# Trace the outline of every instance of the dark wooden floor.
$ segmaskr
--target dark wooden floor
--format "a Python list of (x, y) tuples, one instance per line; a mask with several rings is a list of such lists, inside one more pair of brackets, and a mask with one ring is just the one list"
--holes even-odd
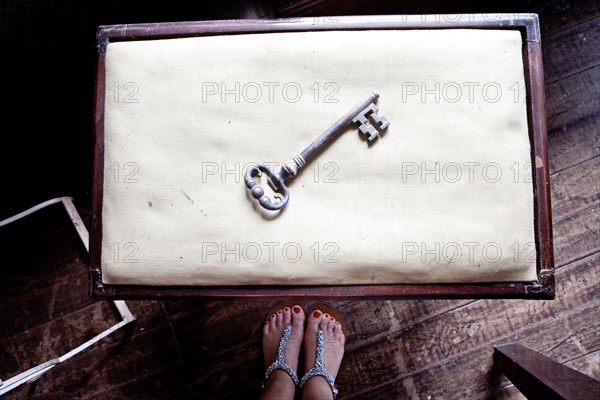
[[(541, 19), (546, 83), (557, 282), (557, 292), (555, 301), (488, 300), (388, 301), (336, 302), (350, 324), (347, 351), (338, 380), (342, 398), (379, 399), (516, 399), (522, 396), (492, 365), (492, 345), (514, 340), (600, 380), (600, 45), (600, 10), (597, 1), (555, 1), (533, 4)], [(123, 399), (256, 398), (263, 369), (260, 345), (260, 326), (269, 302), (166, 301), (127, 302), (139, 321), (132, 331), (117, 333), (49, 372), (36, 382), (24, 385), (5, 397), (9, 399), (53, 399), (82, 398)], [(87, 296), (87, 255), (59, 205), (0, 230), (0, 378), (5, 379), (42, 362), (62, 354), (115, 323), (118, 315), (110, 302), (92, 302)], [(275, 5), (275, 15), (288, 16), (296, 12), (318, 15), (320, 2), (300, 2), (300, 12), (285, 2)], [(85, 198), (78, 203), (82, 215), (90, 217)], [(385, 12), (374, 7), (362, 8), (350, 12)]]

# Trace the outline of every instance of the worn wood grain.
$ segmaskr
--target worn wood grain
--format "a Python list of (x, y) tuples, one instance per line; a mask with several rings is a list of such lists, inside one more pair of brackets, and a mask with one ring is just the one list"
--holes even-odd
[(594, 378), (595, 379), (600, 381), (600, 350), (597, 350), (580, 357), (572, 360), (566, 363), (566, 365), (578, 371)]
[[(543, 5), (545, 10), (552, 11), (552, 15), (541, 14), (541, 29), (551, 36), (543, 38), (544, 68), (545, 72), (548, 124), (550, 172), (554, 173), (596, 156), (600, 155), (600, 143), (598, 127), (600, 123), (600, 109), (598, 101), (600, 90), (597, 67), (600, 62), (600, 51), (594, 40), (590, 41), (588, 37), (598, 35), (599, 30), (596, 25), (600, 22), (594, 15), (599, 6), (594, 1), (579, 1), (572, 5), (567, 2), (559, 1)], [(557, 10), (580, 10), (568, 15)], [(574, 25), (570, 24), (562, 25), (563, 20), (573, 21)], [(580, 21), (582, 25), (577, 26)]]
[(60, 204), (51, 206), (25, 218), (0, 228), (0, 252), (2, 256), (2, 268), (3, 278), (0, 287), (0, 299), (8, 301), (22, 293), (28, 293), (52, 285), (56, 279), (63, 278), (76, 269), (81, 269), (87, 259), (85, 251), (64, 210)]
[(0, 351), (3, 362), (0, 366), (1, 376), (12, 376), (41, 363), (60, 356), (90, 339), (97, 334), (115, 324), (118, 320), (109, 303), (95, 303), (62, 317), (0, 341)]
[(557, 268), (568, 263), (594, 253), (600, 248), (600, 205), (595, 205), (557, 221), (553, 225), (555, 236), (554, 242), (555, 258), (555, 264)]
[[(110, 348), (99, 349), (95, 348), (89, 350), (79, 358), (72, 360), (67, 364), (60, 365), (48, 372), (35, 388), (33, 394), (30, 398), (51, 399), (78, 398), (90, 397), (111, 390), (115, 387), (138, 380), (143, 380), (148, 374), (166, 367), (172, 367), (180, 362), (177, 357), (176, 346), (168, 326), (165, 325), (142, 333), (133, 338), (121, 349), (116, 343)], [(16, 399), (22, 396), (20, 388), (9, 395)], [(56, 389), (49, 391), (52, 386)]]
[[(494, 368), (492, 346), (486, 345), (474, 348), (460, 356), (445, 359), (443, 363), (410, 373), (402, 375), (388, 374), (393, 380), (379, 384), (362, 385), (367, 389), (350, 391), (351, 395), (339, 398), (368, 398), (372, 400), (416, 396), (423, 398), (459, 399), (480, 397), (491, 390), (506, 386), (509, 381)], [(550, 318), (542, 323), (527, 327), (515, 332), (509, 332), (507, 336), (494, 338), (494, 343), (503, 343), (516, 340), (560, 362), (564, 362), (587, 353), (600, 346), (600, 342), (595, 327), (586, 324), (588, 317), (587, 313), (597, 313), (598, 301), (581, 307), (558, 318)], [(555, 345), (563, 340), (565, 331), (571, 330), (573, 326), (582, 327), (571, 335), (572, 342), (565, 342), (563, 346)]]
[(365, 349), (347, 353), (345, 357), (346, 367), (340, 375), (340, 382), (347, 383), (349, 391), (355, 393), (360, 391), (353, 376), (368, 375), (370, 385), (377, 386), (385, 383), (390, 377), (413, 373), (419, 370), (427, 369), (449, 358), (454, 358), (475, 348), (489, 346), (496, 341), (520, 332), (524, 327), (538, 324), (548, 319), (557, 318), (570, 311), (590, 302), (590, 293), (600, 293), (600, 272), (593, 267), (600, 261), (600, 252), (595, 255), (561, 269), (557, 273), (557, 300), (549, 302), (525, 302), (517, 300), (491, 300), (479, 301), (446, 313), (439, 317), (390, 335)]
[(513, 384), (509, 384), (500, 389), (492, 392), (491, 393), (487, 393), (477, 398), (477, 400), (528, 400)]
[(549, 127), (549, 155), (550, 171), (551, 175), (557, 173), (577, 164), (584, 162), (600, 155), (600, 134), (599, 130), (600, 124), (600, 110), (591, 114), (558, 126)]
[(195, 314), (183, 319), (170, 319), (175, 333), (180, 340), (180, 345), (187, 362), (191, 365), (203, 365), (207, 357), (216, 355), (235, 347), (245, 347), (250, 341), (254, 342), (261, 337), (262, 324), (267, 310), (262, 302), (243, 302), (238, 305), (221, 308), (212, 312)]
[(93, 396), (84, 396), (91, 400), (128, 399), (142, 400), (147, 399), (151, 400), (164, 398), (167, 399), (182, 399), (203, 398), (201, 393), (194, 393), (194, 389), (190, 384), (188, 378), (189, 372), (183, 364), (178, 363), (171, 365), (166, 365), (160, 370), (141, 376), (135, 376), (134, 379), (121, 385), (112, 387), (105, 391), (101, 391)]
[(349, 333), (346, 341), (348, 351), (367, 346), (391, 334), (421, 323), (455, 309), (464, 306), (473, 302), (473, 300), (453, 300), (411, 301), (391, 300), (382, 302), (373, 301), (353, 302), (346, 307), (339, 308), (342, 313), (353, 316), (359, 317), (348, 320)]
[[(207, 314), (207, 315), (225, 312), (231, 307), (245, 307), (244, 301), (236, 301), (208, 300), (201, 299), (197, 300), (168, 300), (163, 302), (166, 312), (168, 315), (170, 320), (177, 321), (184, 319), (188, 319), (192, 321), (194, 317), (203, 314)], [(262, 302), (254, 302), (260, 307), (266, 312), (273, 304), (267, 300)]]
[(600, 204), (600, 155), (590, 160), (585, 161), (566, 170), (559, 172), (551, 177), (551, 188), (553, 220), (560, 220), (573, 214), (583, 211), (591, 206)]
[[(572, 26), (564, 32), (560, 26), (549, 28), (549, 32), (559, 30), (561, 34), (555, 34), (547, 40), (543, 37), (544, 69), (546, 84), (546, 106), (548, 118), (549, 158), (551, 172), (557, 172), (600, 154), (600, 148), (598, 128), (600, 114), (600, 90), (598, 65), (600, 61), (600, 51), (594, 41), (588, 40), (588, 35), (598, 35), (597, 26), (594, 32), (587, 31), (580, 26)], [(598, 19), (585, 13), (599, 7), (596, 2), (582, 1), (583, 5), (582, 12), (576, 15), (583, 18), (586, 28), (599, 23)], [(570, 5), (558, 1), (557, 9), (571, 9)], [(557, 21), (576, 19), (571, 16), (562, 15)], [(543, 29), (546, 15), (540, 14)], [(547, 5), (547, 9), (556, 11), (553, 5)], [(554, 22), (557, 17), (554, 13), (549, 19)]]
[(556, 0), (554, 1), (548, 1), (532, 8), (530, 12), (539, 14), (540, 18), (540, 29), (543, 42), (552, 38), (553, 36), (586, 23), (596, 18), (600, 13), (600, 6), (596, 0)]
[(0, 325), (0, 340), (25, 330), (30, 330), (53, 319), (57, 319), (91, 304), (92, 300), (87, 295), (88, 278), (86, 268), (87, 256), (78, 236), (61, 204), (57, 204), (0, 229), (0, 250), (2, 256), (2, 267), (5, 278), (0, 285), (0, 312), (4, 322)]
[[(11, 393), (7, 398), (20, 398), (31, 389), (28, 398), (42, 399), (87, 398), (137, 380), (143, 380), (145, 376), (181, 362), (175, 339), (159, 302), (129, 302), (130, 309), (139, 318), (133, 332), (128, 328), (116, 332), (67, 362), (52, 369), (32, 388), (22, 387)], [(105, 320), (108, 327), (115, 322), (110, 320), (110, 313), (116, 312), (111, 309), (103, 309), (102, 312), (73, 313), (68, 316), (67, 321), (54, 321), (53, 325), (60, 329), (53, 336), (56, 343), (49, 343), (37, 352), (49, 355), (70, 349), (100, 332), (103, 327), (97, 319)], [(21, 337), (17, 344), (36, 344), (35, 337)], [(95, 303), (99, 306), (113, 308), (109, 302)], [(24, 355), (33, 353), (24, 348)], [(82, 327), (87, 323), (88, 327), (86, 333)], [(35, 360), (31, 357), (35, 364), (41, 360)], [(92, 324), (90, 318), (95, 319)]]
[[(183, 317), (176, 315), (170, 316), (176, 335), (182, 337), (182, 348), (194, 348), (193, 357), (203, 358), (233, 347), (254, 344), (260, 337), (260, 326), (252, 323), (262, 320), (272, 303), (268, 302), (233, 302), (226, 306), (219, 302), (215, 302), (219, 305), (206, 311), (191, 312)], [(327, 302), (339, 309), (345, 315), (356, 315), (362, 318), (348, 320), (347, 346), (350, 350), (355, 346), (365, 346), (381, 337), (416, 324), (472, 302), (472, 300), (395, 301), (371, 301)], [(230, 320), (239, 321), (242, 327), (248, 323), (253, 329), (249, 330), (242, 328), (231, 335)], [(202, 346), (202, 351), (196, 352), (196, 346)], [(307, 303), (306, 310), (310, 310), (311, 303)]]
[(547, 121), (549, 129), (557, 129), (588, 117), (597, 114), (600, 109), (600, 82), (598, 78), (600, 71), (600, 67), (596, 66), (576, 74), (563, 79), (553, 84), (546, 86), (546, 97)]
[(58, 278), (49, 286), (24, 291), (19, 294), (0, 302), (0, 313), (3, 319), (2, 328), (0, 332), (0, 339), (6, 338), (23, 331), (32, 329), (39, 325), (64, 316), (81, 308), (88, 306), (93, 303), (87, 295), (88, 287), (87, 277), (83, 269), (84, 265), (79, 264), (79, 274), (72, 273), (65, 277)]
[(551, 84), (562, 79), (576, 74), (596, 66), (600, 63), (600, 48), (596, 45), (600, 40), (600, 19), (594, 19), (587, 23), (578, 26), (556, 35), (547, 38), (542, 42), (543, 50), (544, 71), (546, 84)]

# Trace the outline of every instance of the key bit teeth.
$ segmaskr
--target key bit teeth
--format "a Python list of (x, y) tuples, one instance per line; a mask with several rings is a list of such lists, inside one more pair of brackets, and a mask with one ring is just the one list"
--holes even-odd
[(366, 140), (371, 141), (378, 137), (379, 133), (372, 125), (366, 123), (359, 125), (359, 130), (364, 136), (368, 136)]
[(370, 116), (371, 120), (378, 126), (381, 131), (385, 130), (389, 126), (389, 122), (386, 117), (382, 116), (380, 116), (377, 112), (373, 112)]
[(382, 131), (388, 128), (390, 124), (385, 117), (381, 117), (381, 121), (379, 123), (379, 127)]

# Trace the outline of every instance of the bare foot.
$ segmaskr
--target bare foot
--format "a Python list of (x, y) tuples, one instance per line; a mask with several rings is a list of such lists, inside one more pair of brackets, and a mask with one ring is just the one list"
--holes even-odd
[[(332, 376), (335, 379), (339, 370), (344, 353), (345, 336), (339, 323), (333, 317), (328, 314), (323, 314), (322, 310), (315, 310), (308, 318), (307, 326), (304, 337), (305, 364), (304, 369), (305, 373), (315, 366), (317, 342), (317, 329), (320, 328), (323, 333), (324, 345), (323, 356), (324, 354), (324, 367)], [(302, 399), (333, 399), (333, 393), (331, 388), (323, 376), (317, 376), (307, 380), (302, 390)]]
[[(293, 371), (297, 373), (299, 355), (302, 344), (303, 332), (305, 316), (303, 309), (298, 305), (278, 310), (266, 320), (263, 329), (263, 349), (265, 364), (267, 368), (276, 360), (279, 346), (284, 330), (287, 325), (291, 324), (291, 330), (284, 354), (284, 359)], [(295, 392), (295, 384), (289, 375), (281, 369), (277, 369), (270, 376), (266, 383), (261, 399), (283, 399), (287, 398), (292, 399)]]

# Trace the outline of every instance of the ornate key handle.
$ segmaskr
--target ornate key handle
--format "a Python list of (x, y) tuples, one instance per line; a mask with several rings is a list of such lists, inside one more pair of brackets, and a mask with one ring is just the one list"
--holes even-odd
[[(377, 114), (379, 108), (374, 104), (379, 96), (378, 92), (374, 91), (356, 105), (316, 139), (300, 153), (295, 155), (292, 159), (283, 164), (282, 168), (276, 173), (264, 164), (254, 164), (247, 169), (244, 181), (253, 198), (258, 200), (262, 207), (269, 210), (278, 210), (283, 208), (289, 200), (289, 193), (284, 180), (297, 175), (299, 169), (303, 167), (315, 154), (334, 138), (344, 131), (345, 127), (352, 122), (359, 124), (359, 131), (371, 142), (379, 136), (379, 132), (388, 128), (389, 124), (386, 118)], [(268, 175), (268, 183), (274, 191), (281, 193), (284, 197), (276, 196), (280, 203), (273, 203), (258, 184), (254, 178), (262, 176), (262, 171)]]
[[(285, 183), (278, 178), (269, 167), (263, 164), (256, 164), (249, 167), (246, 171), (244, 180), (246, 186), (249, 190), (252, 197), (257, 200), (262, 207), (269, 210), (277, 210), (282, 208), (286, 205), (289, 198), (289, 193)], [(260, 178), (263, 171), (267, 174), (270, 186), (282, 194), (283, 198), (276, 195), (274, 197), (279, 200), (279, 203), (273, 203), (265, 193), (264, 189), (262, 188), (254, 178), (255, 176)]]

